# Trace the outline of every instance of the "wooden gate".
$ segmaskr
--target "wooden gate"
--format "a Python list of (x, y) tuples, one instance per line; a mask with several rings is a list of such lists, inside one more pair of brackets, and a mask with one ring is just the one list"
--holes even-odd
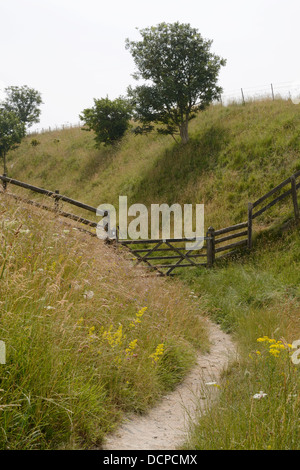
[(207, 266), (206, 257), (206, 246), (199, 239), (199, 248), (194, 250), (189, 250), (186, 245), (187, 243), (192, 244), (190, 239), (183, 238), (181, 239), (154, 239), (142, 240), (118, 240), (119, 244), (127, 246), (133, 255), (132, 259), (135, 263), (136, 266), (143, 264), (155, 270), (162, 275), (169, 275), (177, 268)]

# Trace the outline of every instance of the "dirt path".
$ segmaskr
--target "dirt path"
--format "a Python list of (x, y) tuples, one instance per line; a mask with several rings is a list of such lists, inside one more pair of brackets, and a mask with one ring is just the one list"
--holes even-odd
[(108, 437), (103, 447), (104, 450), (174, 450), (185, 441), (189, 422), (194, 417), (196, 412), (204, 408), (207, 400), (202, 396), (218, 389), (210, 385), (205, 385), (210, 382), (218, 382), (221, 373), (227, 365), (230, 358), (235, 355), (235, 348), (230, 336), (222, 332), (218, 326), (208, 321), (208, 325), (210, 333), (211, 347), (209, 354), (199, 355), (196, 365), (179, 387), (173, 392), (164, 397), (162, 401), (145, 416), (128, 416), (126, 420), (116, 432)]

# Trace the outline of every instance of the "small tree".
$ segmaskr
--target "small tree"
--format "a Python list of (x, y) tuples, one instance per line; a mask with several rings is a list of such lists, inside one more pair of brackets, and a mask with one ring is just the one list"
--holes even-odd
[(21, 87), (12, 86), (5, 88), (6, 98), (2, 105), (7, 111), (13, 112), (19, 117), (20, 121), (24, 123), (25, 126), (30, 127), (35, 123), (39, 123), (39, 118), (41, 111), (39, 107), (42, 103), (41, 94), (36, 90), (25, 85)]
[(3, 108), (0, 108), (0, 156), (3, 160), (4, 170), (3, 169), (4, 174), (7, 174), (6, 155), (8, 151), (13, 149), (17, 147), (20, 142), (25, 135), (25, 127), (24, 123), (20, 121), (19, 117), (13, 112), (7, 110)]
[(135, 88), (128, 87), (128, 95), (132, 99), (135, 109), (135, 118), (143, 125), (137, 128), (138, 132), (150, 131), (154, 128), (153, 124), (163, 124), (163, 128), (158, 128), (159, 132), (172, 135), (179, 134), (183, 143), (188, 142), (188, 124), (197, 111), (205, 109), (213, 100), (219, 98), (222, 90), (217, 84), (218, 75), (221, 67), (226, 64), (225, 60), (210, 52), (212, 41), (203, 39), (199, 32), (188, 24), (181, 24), (177, 22), (173, 24), (162, 23), (155, 27), (146, 28), (139, 31), (142, 37), (142, 41), (132, 41), (126, 40), (126, 48), (130, 50), (138, 70), (133, 76), (136, 80), (143, 79), (147, 82)]
[(92, 131), (91, 130), (95, 132), (95, 136), (96, 146), (100, 146), (100, 144), (109, 145), (119, 141), (123, 136), (125, 132), (129, 127), (132, 110), (130, 103), (125, 99), (120, 97), (114, 100), (109, 100), (107, 96), (106, 98), (94, 99), (95, 107), (84, 109), (79, 117), (85, 124), (87, 127), (82, 130)]

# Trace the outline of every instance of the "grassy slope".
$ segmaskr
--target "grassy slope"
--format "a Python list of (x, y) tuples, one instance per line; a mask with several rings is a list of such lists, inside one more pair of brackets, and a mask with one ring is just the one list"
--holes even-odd
[[(206, 226), (213, 225), (216, 229), (246, 219), (246, 202), (254, 200), (300, 168), (300, 109), (288, 101), (261, 101), (241, 106), (213, 107), (203, 113), (191, 123), (191, 142), (186, 146), (175, 146), (169, 137), (134, 137), (128, 134), (118, 148), (93, 150), (92, 136), (77, 129), (38, 136), (41, 144), (33, 149), (28, 138), (17, 151), (10, 153), (11, 176), (61, 191), (95, 205), (104, 202), (116, 203), (119, 194), (128, 195), (130, 202), (148, 203), (159, 202), (205, 203)], [(195, 428), (188, 445), (192, 448), (298, 448), (299, 388), (299, 368), (292, 368), (288, 355), (277, 358), (270, 355), (267, 349), (258, 352), (257, 338), (264, 335), (277, 340), (284, 337), (289, 343), (300, 337), (299, 306), (299, 260), (300, 256), (299, 231), (289, 220), (292, 214), (292, 202), (287, 200), (257, 219), (255, 225), (256, 238), (251, 256), (246, 256), (211, 270), (185, 271), (181, 277), (201, 298), (200, 306), (237, 337), (240, 357), (225, 377), (219, 403), (211, 409)], [(258, 403), (250, 397), (262, 389), (268, 394), (268, 399)], [(268, 229), (261, 234), (260, 228)]]
[[(178, 288), (178, 284), (152, 277), (141, 277), (130, 265), (123, 255), (98, 240), (82, 233), (47, 213), (23, 206), (0, 194), (0, 219), (1, 235), (0, 268), (0, 339), (6, 343), (7, 359), (5, 366), (1, 364), (0, 389), (0, 449), (36, 449), (85, 448), (101, 444), (102, 438), (118, 421), (124, 411), (142, 412), (155, 402), (161, 395), (178, 383), (193, 364), (197, 349), (207, 350), (208, 342), (204, 323), (199, 315), (201, 310), (187, 288)], [(163, 347), (163, 355), (158, 354)]]
[(10, 176), (52, 189), (58, 189), (63, 193), (96, 206), (103, 203), (117, 204), (119, 195), (127, 195), (130, 203), (136, 202), (150, 204), (155, 202), (204, 203), (207, 226), (213, 224), (216, 228), (246, 219), (246, 202), (255, 199), (300, 168), (299, 150), (300, 146), (300, 114), (297, 106), (287, 101), (263, 101), (248, 104), (244, 107), (235, 105), (227, 107), (213, 106), (191, 122), (191, 140), (187, 146), (176, 146), (170, 137), (154, 136), (134, 136), (129, 132), (116, 149), (103, 148), (94, 150), (92, 133), (82, 132), (79, 128), (47, 133), (35, 137), (41, 142), (37, 147), (31, 147), (32, 136), (27, 137), (20, 147), (9, 154), (8, 167)]

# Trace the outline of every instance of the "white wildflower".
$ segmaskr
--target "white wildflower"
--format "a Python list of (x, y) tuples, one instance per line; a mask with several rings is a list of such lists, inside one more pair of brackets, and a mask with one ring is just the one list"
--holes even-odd
[(253, 398), (256, 399), (260, 399), (268, 395), (262, 391), (260, 391), (260, 392), (254, 395)]

